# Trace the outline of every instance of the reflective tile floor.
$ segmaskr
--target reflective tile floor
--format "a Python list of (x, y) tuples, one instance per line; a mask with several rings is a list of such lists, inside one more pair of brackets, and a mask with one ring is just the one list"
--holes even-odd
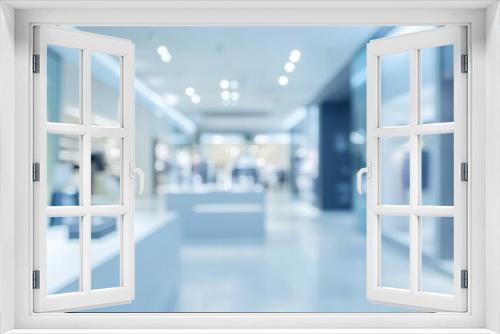
[[(206, 241), (183, 241), (179, 236), (178, 222), (165, 223), (153, 233), (138, 243), (136, 247), (136, 291), (134, 303), (96, 310), (100, 312), (416, 312), (414, 310), (375, 304), (366, 300), (365, 277), (365, 237), (357, 219), (364, 219), (364, 215), (351, 212), (321, 212), (304, 202), (293, 198), (285, 193), (269, 193), (267, 199), (266, 236), (264, 240)], [(404, 248), (389, 243), (385, 260), (392, 265), (391, 278), (396, 281), (407, 280), (408, 263)], [(428, 273), (430, 280), (438, 287), (449, 283), (450, 277), (438, 269)], [(136, 224), (164, 219), (153, 211), (136, 213)], [(106, 264), (96, 269), (95, 277), (107, 278)]]
[[(285, 194), (268, 194), (267, 238), (261, 242), (228, 242), (185, 244), (181, 247), (179, 299), (174, 311), (181, 312), (395, 312), (408, 310), (379, 305), (367, 301), (365, 286), (365, 237), (356, 226), (355, 215), (349, 212), (321, 212), (306, 203), (293, 199)], [(404, 266), (396, 248), (393, 253), (395, 265)]]

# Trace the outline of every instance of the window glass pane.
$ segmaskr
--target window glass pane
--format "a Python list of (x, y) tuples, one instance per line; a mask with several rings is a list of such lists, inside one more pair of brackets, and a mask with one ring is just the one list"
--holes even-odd
[(92, 140), (91, 167), (92, 165), (91, 178), (92, 199), (91, 201), (93, 205), (101, 205), (120, 204), (121, 177), (122, 159), (122, 138), (100, 138), (94, 137)]
[(381, 286), (394, 288), (409, 289), (409, 255), (410, 251), (409, 244), (409, 217), (405, 216), (380, 216), (381, 244), (381, 269), (380, 282)]
[(91, 96), (92, 122), (94, 125), (105, 126), (120, 127), (121, 123), (121, 103), (120, 99), (121, 93), (121, 66), (120, 57), (95, 52), (92, 53), (91, 72)]
[(454, 98), (453, 47), (452, 44), (433, 48), (427, 48), (420, 50), (420, 68), (421, 72), (420, 93), (420, 123), (453, 122)]
[(121, 258), (120, 253), (121, 249), (120, 226), (120, 218), (112, 216), (93, 216), (91, 226), (91, 235), (92, 241), (91, 245), (92, 289), (98, 289), (116, 287), (120, 287), (120, 268)]
[(392, 137), (390, 138), (380, 138), (379, 166), (380, 188), (380, 204), (387, 205), (409, 205), (409, 174), (410, 170), (409, 166), (410, 162), (409, 145), (409, 141), (407, 137)]
[(49, 134), (47, 136), (47, 201), (49, 206), (68, 206), (80, 204), (80, 156), (80, 136)]
[(50, 122), (75, 123), (79, 123), (81, 118), (80, 115), (80, 60), (81, 50), (53, 45), (48, 45), (47, 50), (47, 120)]
[(454, 202), (454, 153), (453, 134), (441, 134), (437, 135), (429, 135), (421, 136), (421, 193), (422, 195), (421, 204), (426, 205), (430, 205), (453, 206)]
[(76, 292), (80, 290), (80, 244), (79, 233), (70, 233), (71, 229), (79, 231), (81, 218), (79, 217), (48, 217), (47, 222), (47, 240), (46, 238), (47, 255), (46, 259), (47, 263), (47, 290), (48, 294), (56, 294), (72, 292)]
[(421, 290), (431, 292), (453, 294), (453, 271), (454, 233), (453, 218), (449, 217), (421, 217), (422, 268)]
[(408, 125), (410, 117), (409, 76), (409, 52), (395, 54), (382, 56), (380, 58), (380, 109), (380, 127), (402, 125)]

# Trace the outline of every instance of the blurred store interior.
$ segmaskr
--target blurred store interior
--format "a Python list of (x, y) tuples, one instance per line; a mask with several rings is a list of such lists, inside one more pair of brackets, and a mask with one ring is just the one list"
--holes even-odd
[[(365, 284), (366, 199), (355, 192), (355, 172), (366, 164), (366, 44), (373, 39), (421, 30), (429, 27), (79, 27), (75, 29), (133, 40), (136, 52), (135, 164), (145, 171), (145, 194), (136, 198), (135, 229), (136, 251), (136, 290), (134, 303), (98, 309), (104, 312), (406, 312), (414, 310), (375, 304), (367, 300)], [(78, 219), (53, 217), (48, 220), (48, 286), (51, 294), (78, 290), (78, 250), (79, 244)], [(78, 200), (79, 138), (63, 135), (48, 135), (49, 188), (48, 205), (74, 205)], [(49, 47), (49, 121), (73, 122), (80, 88), (69, 83), (79, 69), (78, 58), (69, 48)], [(92, 221), (92, 289), (119, 286), (120, 251), (119, 224), (117, 217), (94, 217)], [(451, 223), (430, 220), (423, 234), (425, 282), (431, 291), (446, 293), (452, 288), (453, 244)], [(120, 195), (120, 170), (121, 141), (113, 138), (92, 138), (92, 203), (113, 204)], [(112, 124), (118, 120), (116, 102), (119, 96), (119, 63), (114, 57), (95, 53), (92, 58), (92, 104), (96, 124)], [(422, 153), (423, 193), (428, 201), (448, 202), (452, 195), (443, 192), (442, 182), (450, 182), (447, 171), (452, 161), (453, 138), (429, 136)], [(384, 269), (392, 286), (408, 287), (408, 225), (392, 222), (382, 232)], [(383, 144), (384, 172), (391, 176), (383, 195), (398, 201), (408, 196), (408, 142), (394, 139)], [(422, 77), (434, 102), (450, 93), (453, 81), (449, 49), (441, 48), (427, 54), (428, 70)], [(402, 100), (409, 97), (403, 73), (409, 58), (397, 54), (390, 67), (382, 69), (395, 78), (383, 92), (393, 110), (391, 124), (404, 124), (397, 111)], [(436, 118), (439, 102), (430, 104), (421, 117)], [(454, 107), (441, 104), (439, 115), (451, 113)]]

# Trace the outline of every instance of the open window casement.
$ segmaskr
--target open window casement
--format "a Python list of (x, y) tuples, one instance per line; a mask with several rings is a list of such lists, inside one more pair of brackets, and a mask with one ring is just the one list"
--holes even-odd
[[(466, 138), (467, 100), (467, 55), (465, 27), (445, 27), (437, 29), (371, 41), (367, 47), (367, 166), (360, 173), (367, 172), (367, 298), (374, 302), (430, 310), (453, 311), (466, 311), (467, 299), (467, 211), (466, 207), (467, 185), (467, 142)], [(447, 247), (449, 285), (436, 289), (432, 271), (427, 269), (440, 256), (429, 256), (429, 249), (443, 253), (443, 247)], [(407, 265), (403, 267), (394, 267), (390, 253), (398, 252), (407, 258)], [(435, 229), (430, 233), (435, 237), (428, 239), (428, 228)]]
[[(33, 74), (34, 90), (34, 166), (34, 267), (33, 273), (34, 311), (68, 311), (131, 302), (134, 297), (134, 175), (137, 171), (134, 164), (134, 46), (130, 41), (60, 28), (43, 26), (34, 28)], [(107, 273), (104, 277), (115, 277), (114, 281), (100, 282), (92, 279), (95, 264), (110, 259), (116, 259), (115, 273)], [(115, 241), (109, 240), (105, 248), (95, 243), (94, 237), (106, 230), (115, 230)], [(60, 270), (59, 261), (69, 267)]]

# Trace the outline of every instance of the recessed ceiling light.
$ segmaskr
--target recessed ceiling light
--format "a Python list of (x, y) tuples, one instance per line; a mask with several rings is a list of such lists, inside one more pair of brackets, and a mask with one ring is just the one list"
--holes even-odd
[(221, 98), (224, 100), (229, 100), (231, 96), (231, 93), (227, 90), (223, 90), (221, 93)]
[(191, 98), (191, 102), (194, 104), (199, 104), (201, 101), (201, 97), (198, 95), (193, 95)]
[(291, 62), (287, 62), (284, 66), (285, 71), (289, 73), (293, 72), (295, 69), (295, 64)]
[(191, 97), (192, 96), (195, 94), (195, 89), (192, 87), (188, 87), (185, 89), (185, 93), (186, 95)]
[(167, 54), (163, 54), (162, 53), (161, 58), (162, 61), (167, 63), (171, 61), (172, 59), (172, 57), (170, 53), (165, 53)]
[(231, 100), (236, 101), (238, 101), (240, 96), (238, 92), (237, 91), (233, 91), (233, 93), (232, 91), (230, 95), (231, 99)]
[(293, 49), (290, 54), (289, 59), (292, 63), (296, 63), (300, 60), (301, 54), (300, 50), (296, 49)]
[(228, 80), (223, 79), (223, 80), (220, 81), (220, 88), (225, 90), (228, 89), (230, 84)]
[(171, 61), (172, 60), (172, 56), (167, 47), (163, 45), (162, 45), (157, 48), (157, 53), (159, 54), (162, 61), (167, 63)]
[(167, 47), (163, 45), (162, 45), (157, 48), (157, 53), (161, 56), (167, 54), (169, 54), (169, 51)]
[(239, 84), (238, 81), (234, 80), (233, 79), (230, 83), (230, 88), (234, 90), (238, 88)]
[(279, 85), (280, 84), (282, 86), (286, 86), (288, 83), (288, 77), (283, 75), (278, 78)]

